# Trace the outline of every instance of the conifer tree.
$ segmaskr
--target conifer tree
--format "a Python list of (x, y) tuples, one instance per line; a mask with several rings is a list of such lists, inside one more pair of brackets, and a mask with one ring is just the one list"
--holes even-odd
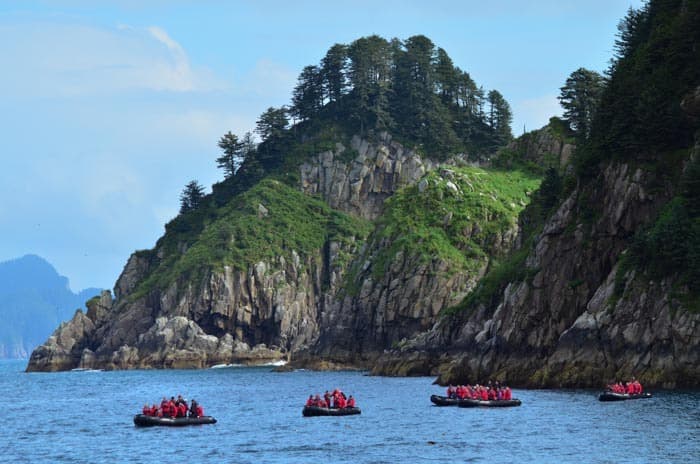
[(561, 93), (558, 97), (564, 110), (564, 119), (568, 122), (571, 129), (576, 132), (579, 137), (586, 140), (590, 134), (593, 118), (599, 105), (605, 83), (603, 76), (596, 72), (588, 70), (584, 68), (579, 68), (568, 77), (564, 86), (560, 88)]
[(180, 213), (183, 214), (195, 209), (200, 205), (202, 200), (204, 197), (204, 187), (199, 184), (196, 180), (191, 180), (184, 188), (180, 196)]
[(218, 145), (223, 151), (222, 155), (216, 159), (217, 166), (224, 170), (224, 178), (227, 179), (233, 176), (243, 160), (244, 156), (242, 150), (244, 145), (239, 141), (237, 136), (229, 131), (229, 132), (219, 139)]

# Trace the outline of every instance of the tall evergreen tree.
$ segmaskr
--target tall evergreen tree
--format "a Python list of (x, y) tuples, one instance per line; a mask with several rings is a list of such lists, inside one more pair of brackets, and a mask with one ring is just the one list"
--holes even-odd
[(321, 79), (326, 98), (331, 102), (338, 102), (346, 94), (348, 85), (346, 77), (348, 54), (348, 46), (335, 43), (328, 51), (321, 62)]
[(347, 51), (350, 60), (349, 71), (349, 78), (352, 88), (351, 100), (353, 116), (360, 124), (360, 131), (363, 132), (366, 127), (385, 129), (391, 126), (392, 122), (388, 104), (388, 95), (391, 83), (392, 56), (390, 43), (376, 35), (359, 39), (352, 43)]
[(281, 162), (287, 139), (287, 133), (286, 131), (289, 121), (287, 116), (288, 112), (286, 107), (277, 108), (269, 107), (259, 118), (256, 125), (256, 131), (260, 136), (262, 141), (258, 148), (257, 159), (264, 170), (273, 168)]
[(489, 107), (487, 116), (489, 125), (493, 131), (496, 137), (496, 145), (502, 145), (508, 142), (512, 137), (511, 127), (512, 117), (510, 106), (503, 96), (496, 90), (492, 90), (487, 94), (488, 107)]
[(298, 82), (293, 92), (291, 112), (293, 116), (302, 120), (307, 120), (318, 114), (323, 105), (323, 88), (320, 69), (315, 66), (305, 66), (298, 79)]
[(200, 205), (202, 200), (204, 197), (204, 187), (195, 180), (191, 180), (184, 188), (180, 196), (180, 213), (183, 214), (195, 209)]
[(605, 83), (603, 76), (596, 72), (588, 70), (584, 68), (579, 68), (568, 77), (565, 84), (560, 90), (561, 92), (558, 98), (562, 106), (565, 110), (563, 115), (565, 120), (569, 123), (570, 128), (576, 132), (583, 139), (587, 139), (590, 134), (593, 118), (599, 105)]
[(242, 151), (243, 145), (239, 140), (237, 136), (229, 131), (229, 132), (219, 139), (218, 145), (223, 151), (222, 155), (216, 159), (217, 166), (224, 170), (224, 178), (227, 179), (234, 175), (243, 160), (244, 156)]

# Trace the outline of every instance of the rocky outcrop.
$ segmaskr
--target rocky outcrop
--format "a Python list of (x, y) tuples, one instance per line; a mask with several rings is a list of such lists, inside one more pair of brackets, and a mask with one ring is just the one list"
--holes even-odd
[[(439, 213), (426, 222), (417, 216), (411, 219), (421, 231), (414, 239), (431, 243), (431, 236), (443, 236), (442, 246), (451, 247), (456, 254), (468, 253), (458, 247), (468, 244), (470, 256), (467, 264), (452, 261), (445, 255), (437, 254), (434, 247), (427, 252), (414, 244), (397, 245), (398, 237), (385, 235), (383, 227), (391, 227), (383, 222), (370, 238), (366, 247), (355, 262), (344, 290), (324, 313), (320, 324), (321, 334), (314, 351), (321, 358), (342, 364), (368, 365), (386, 349), (433, 326), (441, 311), (458, 303), (473, 289), (486, 270), (492, 258), (501, 257), (511, 249), (518, 234), (517, 212), (509, 215), (497, 211), (499, 205), (518, 210), (509, 200), (493, 198), (494, 203), (479, 201), (483, 196), (495, 194), (475, 187), (488, 172), (481, 170), (440, 168), (422, 179), (417, 186), (398, 195), (399, 205), (405, 197), (412, 203), (435, 205), (448, 196), (454, 199), (453, 208), (438, 209)], [(459, 221), (460, 226), (450, 232), (453, 221)], [(411, 212), (402, 209), (398, 216)], [(485, 235), (482, 231), (488, 228), (490, 232)], [(393, 217), (395, 210), (386, 213)]]
[[(509, 143), (506, 148), (506, 152), (514, 152), (518, 154), (517, 159), (520, 161), (527, 161), (543, 167), (552, 167), (562, 169), (568, 165), (575, 148), (572, 140), (569, 140), (556, 132), (551, 124), (540, 129), (529, 132)], [(504, 158), (506, 154), (502, 152), (500, 156)], [(564, 124), (559, 121), (558, 125)]]
[(620, 296), (614, 293), (618, 260), (636, 229), (652, 220), (673, 192), (673, 185), (660, 183), (655, 174), (626, 164), (610, 163), (597, 179), (573, 193), (547, 222), (526, 262), (532, 278), (509, 283), (495, 308), (480, 306), (467, 313), (441, 320), (434, 329), (408, 342), (376, 363), (374, 372), (393, 375), (419, 368), (421, 374), (438, 374), (440, 383), (478, 382), (485, 378), (497, 378), (521, 385), (536, 386), (598, 386), (612, 379), (635, 375), (648, 385), (678, 386), (698, 384), (700, 314), (690, 312), (672, 298), (672, 282), (649, 282), (634, 274), (626, 276), (624, 293)]
[[(245, 273), (226, 266), (220, 272), (208, 271), (199, 283), (180, 278), (163, 291), (155, 291), (143, 297), (130, 299), (129, 294), (120, 293), (123, 298), (113, 301), (108, 293), (91, 303), (87, 316), (78, 311), (72, 321), (60, 327), (52, 337), (31, 356), (28, 370), (62, 370), (75, 367), (113, 369), (138, 368), (198, 368), (217, 364), (266, 362), (286, 359), (287, 353), (312, 344), (318, 335), (317, 322), (322, 283), (321, 276), (328, 271), (321, 269), (322, 259), (307, 258), (304, 262), (293, 252), (291, 263), (281, 257), (274, 263), (259, 262)], [(133, 274), (132, 264), (139, 260), (132, 257), (124, 272), (137, 282), (145, 277)], [(125, 283), (124, 274), (118, 283)]]
[(385, 132), (380, 135), (379, 143), (373, 144), (356, 136), (352, 138), (349, 149), (338, 143), (336, 150), (320, 153), (301, 166), (301, 189), (308, 194), (319, 194), (332, 207), (372, 221), (382, 213), (385, 200), (402, 187), (414, 184), (428, 172), (437, 166), (436, 162), (423, 158), (416, 153), (391, 140), (391, 136)]
[[(330, 240), (317, 251), (303, 257), (291, 249), (287, 255), (260, 261), (243, 270), (227, 265), (202, 269), (199, 277), (181, 276), (164, 287), (144, 291), (142, 286), (167, 255), (163, 240), (154, 251), (133, 253), (114, 287), (115, 300), (108, 294), (91, 301), (87, 314), (77, 315), (32, 355), (27, 370), (61, 370), (78, 367), (112, 369), (139, 368), (200, 367), (216, 364), (265, 362), (288, 358), (292, 353), (308, 351), (317, 341), (323, 321), (334, 321), (333, 310), (349, 259), (356, 255), (360, 245), (350, 236), (338, 242)], [(412, 151), (405, 149), (384, 134), (376, 145), (354, 137), (350, 149), (340, 147), (334, 152), (323, 153), (301, 167), (301, 189), (308, 194), (320, 194), (334, 207), (368, 218), (375, 218), (382, 210), (384, 200), (403, 186), (414, 183), (437, 163), (422, 159)], [(424, 276), (410, 280), (399, 276), (414, 272), (415, 268), (406, 264), (406, 269), (398, 269), (392, 280), (399, 278), (394, 285), (406, 286), (406, 290), (392, 289), (390, 305), (397, 301), (397, 315), (416, 311), (408, 304), (414, 297), (425, 303), (415, 322), (407, 323), (401, 334), (411, 335), (430, 326), (441, 304), (454, 300), (454, 296), (443, 291), (441, 281), (430, 276), (444, 270), (439, 263), (424, 267)], [(273, 219), (269, 209), (258, 203), (251, 205), (258, 219)], [(387, 296), (374, 289), (371, 296), (361, 299), (367, 307)], [(388, 331), (383, 327), (394, 323), (391, 315), (374, 325), (379, 333)], [(177, 253), (185, 253), (189, 245), (176, 243)], [(455, 275), (452, 280), (459, 282), (467, 279)]]

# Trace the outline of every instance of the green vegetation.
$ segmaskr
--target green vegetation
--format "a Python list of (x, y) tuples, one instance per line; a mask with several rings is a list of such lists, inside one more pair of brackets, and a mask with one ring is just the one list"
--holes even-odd
[(670, 151), (691, 146), (698, 124), (685, 116), (680, 106), (681, 99), (700, 83), (700, 53), (696, 52), (700, 39), (700, 0), (651, 0), (638, 10), (631, 9), (618, 27), (619, 33), (616, 43), (616, 55), (608, 72), (610, 77), (602, 95), (601, 101), (593, 121), (589, 142), (577, 151), (576, 162), (578, 172), (585, 176), (596, 175), (599, 161), (612, 158), (627, 159), (645, 154)]
[(270, 261), (279, 256), (291, 259), (292, 249), (302, 257), (318, 254), (328, 239), (348, 243), (354, 240), (363, 240), (368, 234), (371, 227), (367, 222), (333, 210), (323, 201), (306, 195), (276, 180), (267, 178), (245, 192), (236, 196), (224, 206), (207, 211), (205, 218), (199, 217), (198, 221), (204, 222), (202, 229), (172, 231), (160, 241), (165, 255), (159, 265), (142, 284), (136, 295), (140, 296), (155, 288), (163, 289), (180, 277), (186, 277), (196, 282), (207, 269), (221, 269), (225, 264), (244, 271), (250, 265), (260, 261)]
[(579, 68), (568, 77), (563, 87), (561, 87), (559, 99), (564, 110), (564, 119), (568, 124), (570, 129), (575, 132), (579, 140), (583, 141), (590, 136), (592, 122), (598, 106), (600, 103), (601, 95), (605, 85), (605, 78), (596, 72), (588, 70), (584, 68)]
[[(292, 249), (304, 256), (316, 253), (330, 240), (344, 241), (338, 263), (348, 265), (353, 257), (347, 254), (354, 240), (365, 238), (373, 225), (332, 210), (323, 202), (298, 193), (299, 165), (320, 152), (334, 150), (340, 142), (347, 148), (338, 157), (348, 163), (358, 154), (349, 148), (352, 135), (358, 134), (371, 142), (385, 129), (398, 141), (424, 155), (443, 160), (456, 153), (467, 153), (473, 160), (489, 154), (512, 138), (510, 106), (497, 90), (484, 91), (467, 73), (454, 65), (448, 55), (424, 36), (387, 40), (376, 35), (356, 40), (348, 45), (334, 44), (317, 66), (305, 66), (299, 77), (290, 106), (268, 109), (260, 115), (255, 130), (261, 141), (256, 145), (250, 132), (241, 137), (229, 132), (217, 142), (223, 153), (215, 161), (223, 171), (223, 180), (212, 186), (212, 193), (206, 196), (197, 181), (190, 182), (181, 196), (181, 213), (166, 225), (166, 232), (154, 250), (138, 252), (152, 264), (150, 274), (134, 295), (139, 296), (155, 288), (164, 288), (181, 276), (196, 282), (206, 270), (228, 265), (245, 270), (251, 263), (289, 255)], [(415, 203), (415, 186), (388, 202), (389, 215), (380, 223), (382, 238), (392, 238), (393, 247), (383, 251), (375, 265), (376, 273), (400, 250), (414, 252), (427, 260), (437, 256), (455, 264), (455, 269), (477, 268), (486, 258), (492, 240), (501, 229), (512, 224), (539, 182), (533, 174), (456, 170), (458, 193), (450, 191), (446, 181), (430, 175), (431, 188)], [(258, 204), (269, 210), (267, 215), (258, 212)], [(479, 231), (470, 231), (473, 224), (478, 224)]]
[(490, 307), (495, 307), (497, 300), (502, 294), (508, 284), (512, 282), (521, 282), (533, 276), (537, 271), (526, 267), (525, 262), (533, 242), (533, 235), (526, 245), (515, 251), (506, 258), (500, 261), (494, 261), (486, 275), (480, 280), (476, 288), (464, 298), (461, 302), (454, 306), (445, 309), (444, 314), (449, 315), (457, 314), (481, 304)]
[(516, 223), (518, 215), (530, 200), (530, 195), (538, 187), (540, 179), (519, 171), (506, 172), (463, 167), (465, 168), (448, 167), (429, 173), (421, 183), (427, 185), (421, 194), (418, 186), (407, 187), (387, 200), (385, 213), (378, 221), (376, 241), (386, 239), (392, 246), (382, 248), (373, 263), (372, 271), (375, 277), (382, 276), (399, 251), (408, 256), (417, 256), (426, 263), (438, 258), (449, 263), (452, 272), (479, 269), (489, 257), (499, 252), (495, 246), (497, 237)]

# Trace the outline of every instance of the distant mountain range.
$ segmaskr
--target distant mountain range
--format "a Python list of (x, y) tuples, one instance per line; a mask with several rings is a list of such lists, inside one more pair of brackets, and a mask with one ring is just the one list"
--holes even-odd
[(4, 323), (0, 325), (0, 358), (26, 358), (34, 348), (44, 342), (47, 338), (60, 323), (71, 318), (76, 309), (84, 307), (85, 301), (102, 291), (97, 288), (88, 288), (76, 294), (70, 290), (68, 278), (61, 276), (51, 264), (41, 257), (34, 255), (26, 255), (19, 258), (0, 263), (0, 318)]

